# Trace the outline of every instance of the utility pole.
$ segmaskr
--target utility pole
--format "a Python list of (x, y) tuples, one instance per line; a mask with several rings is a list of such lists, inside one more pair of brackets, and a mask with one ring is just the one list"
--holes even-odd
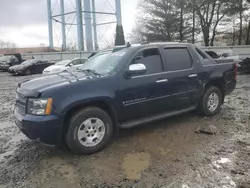
[(93, 27), (94, 41), (94, 46), (95, 50), (98, 50), (97, 34), (97, 30), (96, 17), (95, 10), (96, 12), (95, 4), (95, 0), (92, 0), (92, 4), (93, 18)]
[(54, 47), (53, 44), (53, 32), (52, 17), (51, 2), (51, 0), (47, 0), (47, 9), (48, 19), (48, 23), (49, 39), (49, 47), (51, 51)]
[(83, 35), (83, 29), (82, 14), (82, 5), (81, 0), (76, 0), (76, 11), (77, 27), (78, 43), (78, 49), (79, 51), (83, 51), (84, 50)]
[(60, 0), (61, 15), (61, 23), (62, 37), (62, 50), (63, 52), (66, 48), (66, 38), (65, 23), (65, 17), (64, 13), (65, 15), (64, 6), (64, 0)]
[(85, 29), (86, 41), (87, 51), (92, 51), (93, 49), (93, 45), (92, 32), (91, 17), (91, 13), (90, 13), (91, 11), (90, 0), (84, 0), (84, 13), (85, 25)]
[(121, 10), (121, 1), (119, 0), (115, 0), (116, 9), (116, 13), (117, 25), (120, 26), (122, 25), (122, 21)]

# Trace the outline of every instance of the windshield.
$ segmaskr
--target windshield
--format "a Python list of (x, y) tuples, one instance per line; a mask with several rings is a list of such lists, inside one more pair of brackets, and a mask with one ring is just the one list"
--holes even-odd
[(72, 61), (69, 60), (62, 60), (64, 61), (60, 61), (55, 64), (57, 65), (65, 66)]
[(20, 64), (23, 65), (30, 65), (38, 61), (39, 60), (28, 60), (22, 63)]
[(114, 52), (115, 53), (109, 52), (105, 52), (96, 54), (93, 58), (89, 59), (86, 63), (82, 65), (80, 69), (83, 70), (91, 70), (97, 73), (98, 74), (108, 74), (112, 72), (116, 67), (126, 52), (124, 51), (126, 50), (120, 50), (122, 51)]
[(0, 56), (0, 61), (9, 61), (10, 60), (12, 56), (2, 56), (1, 58)]

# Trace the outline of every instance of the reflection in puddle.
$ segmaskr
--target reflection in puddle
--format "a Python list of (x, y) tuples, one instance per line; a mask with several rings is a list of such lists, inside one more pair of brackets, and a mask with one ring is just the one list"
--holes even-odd
[(141, 177), (141, 172), (146, 169), (149, 165), (150, 155), (147, 153), (137, 153), (133, 154), (128, 154), (123, 160), (122, 167), (125, 171), (126, 175), (128, 179), (140, 179)]

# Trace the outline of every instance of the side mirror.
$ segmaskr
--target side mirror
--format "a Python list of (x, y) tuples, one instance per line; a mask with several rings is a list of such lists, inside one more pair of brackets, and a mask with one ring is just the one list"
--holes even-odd
[(74, 65), (71, 63), (68, 65), (71, 67)]
[(128, 76), (139, 74), (142, 74), (146, 72), (146, 66), (143, 64), (133, 64), (131, 66), (130, 64), (128, 71), (127, 69), (126, 73)]

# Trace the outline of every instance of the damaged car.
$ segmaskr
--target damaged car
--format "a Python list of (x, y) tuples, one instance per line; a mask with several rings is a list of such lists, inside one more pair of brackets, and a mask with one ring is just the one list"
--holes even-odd
[(41, 74), (45, 68), (50, 67), (48, 66), (54, 65), (54, 62), (49, 61), (45, 60), (39, 60), (31, 59), (33, 60), (28, 60), (24, 62), (19, 65), (13, 66), (8, 69), (9, 73), (16, 75), (26, 75), (37, 74)]
[(8, 56), (4, 56), (0, 57), (0, 70), (4, 71), (8, 71), (9, 67), (20, 64), (20, 62), (16, 56), (12, 55)]

